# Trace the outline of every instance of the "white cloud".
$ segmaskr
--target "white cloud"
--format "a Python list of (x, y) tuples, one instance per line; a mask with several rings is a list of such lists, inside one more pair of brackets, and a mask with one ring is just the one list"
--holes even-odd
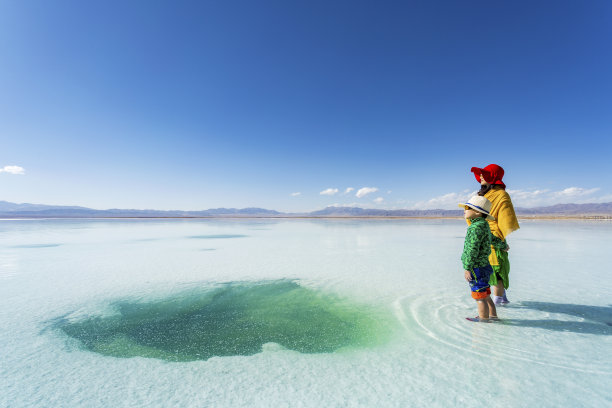
[(393, 191), (389, 190), (388, 189), (387, 194), (391, 194), (392, 192)]
[(425, 201), (421, 201), (416, 203), (412, 206), (415, 209), (455, 209), (460, 202), (465, 202), (471, 197), (477, 193), (476, 191), (465, 190), (461, 192), (455, 192), (449, 193), (436, 197), (430, 199)]
[(360, 189), (359, 189), (356, 194), (356, 197), (361, 198), (368, 194), (378, 191), (378, 188), (372, 187), (364, 187)]
[(25, 174), (25, 169), (19, 166), (11, 165), (7, 166), (2, 167), (4, 168), (0, 168), (0, 173), (4, 172), (17, 175), (21, 175)]
[(550, 190), (545, 189), (543, 190), (535, 190), (531, 191), (517, 190), (507, 190), (512, 199), (515, 206), (517, 202), (533, 202), (545, 200), (545, 198), (551, 194)]
[(320, 195), (334, 195), (340, 191), (336, 188), (329, 188), (325, 190), (320, 192)]
[(384, 198), (380, 197), (377, 198), (373, 200), (373, 201), (378, 204), (381, 204), (384, 200)]
[(290, 196), (297, 197), (295, 196), (300, 196), (301, 194), (301, 192), (295, 192), (290, 194), (292, 195)]
[(560, 197), (581, 197), (590, 195), (600, 190), (599, 188), (586, 189), (577, 187), (570, 187), (555, 193), (555, 196)]
[(354, 189), (353, 187), (349, 187), (345, 190), (344, 194), (347, 194), (353, 191)]

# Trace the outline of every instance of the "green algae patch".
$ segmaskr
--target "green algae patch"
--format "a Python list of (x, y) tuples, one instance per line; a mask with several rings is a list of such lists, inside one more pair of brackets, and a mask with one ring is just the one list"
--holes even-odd
[(293, 281), (279, 281), (252, 283), (229, 283), (209, 288), (193, 290), (159, 300), (144, 302), (117, 301), (113, 306), (118, 313), (111, 316), (82, 318), (77, 321), (62, 320), (57, 324), (67, 335), (78, 340), (84, 348), (105, 355), (117, 357), (144, 357), (175, 361), (205, 360), (212, 357), (252, 355), (261, 352), (265, 343), (276, 343), (284, 348), (303, 353), (330, 353), (342, 350), (376, 346), (386, 341), (390, 336), (392, 320), (387, 312), (303, 287)]

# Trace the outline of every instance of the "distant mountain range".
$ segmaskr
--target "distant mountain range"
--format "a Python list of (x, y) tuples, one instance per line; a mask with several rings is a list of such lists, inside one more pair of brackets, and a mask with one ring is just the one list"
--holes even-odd
[(121, 217), (199, 217), (246, 216), (280, 216), (281, 212), (257, 208), (247, 208), (241, 209), (225, 208), (211, 209), (199, 211), (188, 211), (172, 210), (168, 211), (148, 209), (143, 210), (131, 209), (117, 209), (99, 210), (75, 206), (55, 206), (36, 204), (17, 204), (4, 201), (0, 201), (0, 217), (9, 218), (25, 217), (30, 218), (56, 217), (60, 218)]
[[(76, 206), (56, 206), (36, 204), (18, 204), (4, 201), (0, 201), (0, 218), (131, 218), (135, 218), (220, 217), (353, 217), (459, 217), (463, 215), (463, 210), (445, 210), (441, 209), (427, 210), (393, 210), (367, 209), (355, 207), (328, 207), (321, 210), (305, 213), (285, 213), (259, 208), (221, 208), (198, 211), (186, 211), (174, 210), (166, 211), (156, 210), (118, 209), (98, 210)], [(529, 208), (516, 208), (517, 215), (526, 216), (570, 216), (575, 217), (612, 216), (612, 202), (607, 203), (571, 204), (560, 204), (552, 206)]]

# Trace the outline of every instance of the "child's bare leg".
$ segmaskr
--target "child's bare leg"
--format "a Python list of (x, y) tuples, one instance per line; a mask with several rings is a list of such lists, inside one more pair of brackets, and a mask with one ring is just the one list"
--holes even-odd
[(489, 317), (492, 318), (498, 318), (495, 305), (493, 301), (489, 295), (485, 300), (486, 304), (487, 303), (489, 310)]
[(482, 320), (488, 320), (489, 318), (489, 306), (486, 300), (487, 299), (476, 299), (479, 317)]

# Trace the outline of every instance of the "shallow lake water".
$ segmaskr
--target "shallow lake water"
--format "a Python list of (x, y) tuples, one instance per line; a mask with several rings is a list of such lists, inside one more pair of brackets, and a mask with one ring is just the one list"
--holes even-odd
[(511, 303), (498, 309), (500, 323), (472, 323), (464, 319), (477, 314), (459, 260), (466, 226), (463, 220), (418, 219), (414, 220), (0, 220), (0, 406), (5, 407), (285, 407), (477, 407), (600, 407), (612, 405), (612, 287), (607, 259), (612, 236), (611, 221), (521, 221), (521, 229), (510, 236), (511, 286), (507, 294)]

